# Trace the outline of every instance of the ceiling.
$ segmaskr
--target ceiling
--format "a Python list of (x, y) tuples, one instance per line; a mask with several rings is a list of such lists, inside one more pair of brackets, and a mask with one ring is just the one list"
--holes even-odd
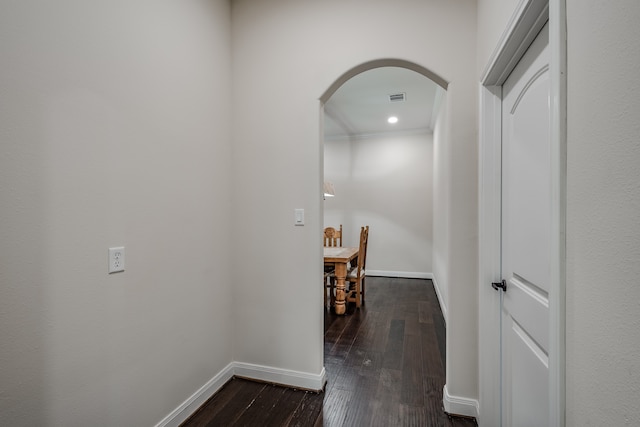
[[(444, 90), (426, 77), (414, 71), (399, 67), (382, 67), (366, 71), (353, 77), (342, 85), (325, 104), (325, 140), (348, 139), (374, 135), (424, 131), (432, 132), (435, 118)], [(390, 101), (390, 95), (405, 94), (405, 101)], [(388, 124), (387, 119), (391, 116), (399, 117), (397, 124)]]

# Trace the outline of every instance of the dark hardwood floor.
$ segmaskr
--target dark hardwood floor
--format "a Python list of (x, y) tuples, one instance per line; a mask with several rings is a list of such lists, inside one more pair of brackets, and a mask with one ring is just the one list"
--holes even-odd
[(224, 386), (181, 426), (185, 427), (206, 426), (427, 426), (458, 427), (476, 426), (475, 420), (448, 416), (443, 412), (442, 393), (445, 382), (445, 326), (431, 280), (369, 277), (366, 281), (366, 303), (360, 310), (349, 304), (346, 316), (338, 316), (327, 310), (325, 314), (325, 342), (324, 355), (328, 381), (324, 393), (308, 392), (235, 378)]

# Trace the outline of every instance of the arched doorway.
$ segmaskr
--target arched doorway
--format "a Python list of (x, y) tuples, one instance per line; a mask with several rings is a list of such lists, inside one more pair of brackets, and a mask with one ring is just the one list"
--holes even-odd
[(324, 226), (344, 226), (343, 246), (357, 246), (359, 227), (369, 225), (374, 232), (374, 239), (370, 241), (367, 259), (367, 270), (370, 275), (419, 278), (432, 278), (433, 225), (434, 133), (445, 91), (441, 86), (425, 75), (426, 71), (419, 73), (412, 68), (386, 65), (376, 62), (373, 67), (354, 75), (339, 86), (324, 104), (324, 180), (336, 189), (336, 197), (327, 198), (323, 204)]
[[(448, 141), (451, 124), (447, 119), (447, 108), (442, 108), (442, 115), (436, 113), (431, 130), (433, 134), (434, 151), (438, 149), (446, 154), (441, 157), (443, 170), (438, 173), (434, 170), (433, 174), (442, 178), (443, 182), (439, 183), (442, 190), (437, 196), (443, 199), (440, 205), (442, 211), (439, 217), (440, 223), (434, 219), (433, 225), (441, 234), (441, 241), (447, 242), (438, 249), (443, 252), (440, 256), (443, 266), (441, 270), (443, 286), (446, 286), (453, 275), (449, 275), (452, 269), (453, 259), (451, 255), (454, 244), (449, 244), (450, 232), (453, 222), (448, 215), (451, 204), (447, 199), (454, 189), (450, 182), (452, 174), (451, 147)], [(326, 121), (327, 115), (327, 107), (336, 93), (353, 78), (373, 70), (388, 67), (398, 67), (411, 72), (418, 73), (424, 78), (428, 78), (434, 82), (442, 93), (443, 106), (446, 107), (446, 90), (448, 86), (444, 80), (436, 77), (428, 70), (414, 64), (396, 60), (382, 60), (370, 62), (354, 68), (347, 72), (330, 87), (321, 98), (323, 110), (321, 115)], [(469, 399), (460, 399), (457, 395), (448, 394), (446, 386), (444, 390), (445, 396), (449, 403), (448, 412), (469, 416), (476, 416), (474, 402)], [(437, 292), (444, 316), (446, 317), (447, 302), (447, 289), (443, 288), (442, 292)], [(370, 244), (375, 238), (375, 230), (373, 227), (370, 231)], [(325, 202), (322, 209), (321, 218), (325, 216), (325, 210), (329, 202)], [(433, 160), (434, 169), (437, 168), (438, 161), (434, 155)], [(358, 229), (361, 224), (354, 222), (350, 227)], [(459, 324), (460, 315), (456, 314), (455, 322)], [(340, 193), (339, 186), (335, 187), (336, 196)], [(460, 295), (451, 295), (457, 297), (456, 301), (460, 301)], [(326, 138), (323, 142), (323, 147), (327, 145)], [(469, 158), (473, 158), (473, 152), (469, 153)], [(324, 163), (320, 170), (326, 170)], [(433, 188), (439, 187), (434, 181)], [(373, 267), (368, 264), (367, 271)], [(457, 354), (465, 356), (461, 351)], [(450, 404), (453, 400), (455, 407)], [(455, 198), (461, 198), (457, 194)], [(449, 333), (447, 329), (447, 337)]]

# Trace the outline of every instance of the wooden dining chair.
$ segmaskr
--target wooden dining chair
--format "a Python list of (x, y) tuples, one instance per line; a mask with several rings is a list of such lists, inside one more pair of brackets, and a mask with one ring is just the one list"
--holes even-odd
[[(342, 247), (342, 224), (340, 224), (339, 229), (332, 227), (325, 227), (323, 235), (323, 245), (326, 247)], [(333, 305), (335, 300), (334, 292), (335, 286), (335, 281), (330, 280), (336, 268), (332, 265), (329, 265), (324, 268), (323, 286), (324, 290), (324, 305), (327, 306), (327, 292), (329, 293), (330, 299), (330, 304)]]
[(323, 286), (324, 306), (326, 309), (328, 300), (327, 295), (327, 291), (329, 294), (329, 300), (330, 304), (329, 307), (333, 306), (335, 302), (335, 296), (333, 292), (334, 286), (331, 281), (331, 279), (335, 271), (336, 270), (324, 271), (323, 282)]
[(334, 227), (328, 227), (324, 228), (324, 239), (323, 237), (325, 247), (342, 247), (342, 225), (341, 223), (339, 229), (335, 229)]
[(368, 240), (369, 226), (361, 227), (361, 228), (358, 258), (356, 265), (348, 272), (346, 280), (350, 284), (349, 291), (346, 298), (346, 302), (355, 302), (358, 308), (364, 303), (365, 297), (365, 288), (366, 266)]

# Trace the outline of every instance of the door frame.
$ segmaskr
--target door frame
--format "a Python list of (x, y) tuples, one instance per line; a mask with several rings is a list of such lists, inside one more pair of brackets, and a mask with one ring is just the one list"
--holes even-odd
[(550, 72), (551, 189), (552, 199), (551, 226), (551, 239), (550, 329), (549, 367), (550, 379), (549, 402), (551, 426), (565, 426), (565, 302), (566, 160), (566, 0), (521, 0), (486, 67), (480, 84), (479, 105), (479, 284), (479, 405), (478, 422), (480, 427), (501, 425), (501, 347), (500, 338), (501, 316), (501, 294), (491, 289), (491, 282), (501, 281), (501, 201), (502, 85), (547, 20), (549, 21)]

